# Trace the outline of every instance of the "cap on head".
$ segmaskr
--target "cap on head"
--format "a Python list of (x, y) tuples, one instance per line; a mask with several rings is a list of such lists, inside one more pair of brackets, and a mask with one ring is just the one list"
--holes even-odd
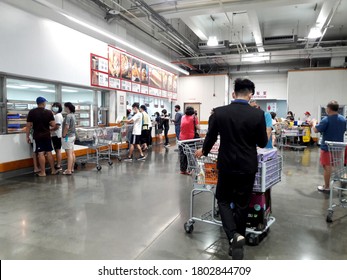
[(47, 102), (46, 98), (42, 97), (38, 97), (36, 100), (37, 105), (41, 104), (45, 102)]
[(310, 112), (307, 111), (303, 114), (305, 115), (309, 115), (310, 116), (311, 115)]

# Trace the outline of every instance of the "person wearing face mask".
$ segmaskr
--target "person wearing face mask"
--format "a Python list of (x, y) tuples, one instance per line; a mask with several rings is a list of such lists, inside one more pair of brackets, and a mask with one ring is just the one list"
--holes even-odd
[(54, 150), (55, 150), (56, 156), (56, 163), (55, 167), (57, 171), (62, 171), (61, 163), (62, 161), (62, 156), (61, 152), (62, 142), (61, 140), (62, 136), (62, 129), (63, 117), (61, 113), (62, 111), (62, 105), (58, 102), (56, 102), (52, 104), (52, 111), (54, 115), (56, 126), (50, 128), (51, 132), (51, 136)]
[(37, 107), (29, 111), (27, 118), (26, 131), (27, 142), (31, 144), (30, 132), (33, 128), (33, 138), (35, 141), (35, 151), (38, 156), (38, 159), (40, 170), (36, 175), (40, 177), (46, 177), (45, 163), (46, 165), (46, 156), (48, 161), (51, 168), (51, 174), (55, 175), (59, 173), (54, 166), (54, 160), (52, 154), (52, 150), (53, 150), (51, 138), (50, 127), (55, 127), (55, 120), (53, 114), (50, 110), (45, 109), (46, 104), (47, 100), (41, 96), (36, 99)]
[(75, 106), (70, 102), (66, 102), (68, 103), (64, 103), (64, 109), (67, 114), (63, 122), (62, 139), (63, 137), (62, 146), (65, 151), (66, 151), (67, 157), (67, 168), (63, 173), (63, 175), (72, 175), (73, 172), (74, 174), (75, 155), (74, 150), (74, 144), (76, 137), (76, 125), (75, 110)]

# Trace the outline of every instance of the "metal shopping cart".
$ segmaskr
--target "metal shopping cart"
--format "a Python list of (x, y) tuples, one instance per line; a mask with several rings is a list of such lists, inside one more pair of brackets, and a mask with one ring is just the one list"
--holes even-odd
[[(346, 186), (347, 180), (346, 155), (347, 142), (340, 142), (324, 141), (328, 146), (329, 155), (330, 159), (330, 163), (332, 170), (330, 181), (330, 190), (329, 205), (328, 212), (326, 220), (329, 224), (333, 221), (332, 219), (335, 207), (347, 208), (347, 200), (345, 194), (347, 190)], [(335, 194), (334, 190), (338, 191), (337, 192), (337, 199)]]
[(108, 139), (107, 132), (106, 128), (96, 127), (89, 128), (76, 128), (76, 144), (82, 145), (87, 147), (87, 155), (78, 159), (77, 163), (79, 163), (84, 166), (88, 163), (96, 163), (96, 168), (99, 172), (102, 168), (99, 161), (103, 160), (107, 160), (110, 167), (113, 163), (111, 159), (110, 140)]
[[(129, 131), (132, 131), (133, 128), (133, 124), (126, 124), (128, 125), (123, 125), (120, 127), (116, 126), (110, 127), (105, 127), (104, 130), (105, 139), (104, 140), (108, 143), (104, 143), (108, 145), (109, 145), (110, 156), (114, 156), (120, 161), (122, 160), (121, 153), (121, 145), (125, 143), (126, 143), (126, 141), (130, 142), (130, 139), (128, 139)], [(116, 146), (116, 149), (114, 149), (114, 146)]]
[[(203, 146), (203, 139), (192, 139), (194, 140), (180, 141), (179, 145), (182, 149), (188, 160), (188, 169), (190, 170), (193, 181), (193, 188), (190, 197), (190, 215), (188, 221), (184, 224), (184, 228), (187, 233), (193, 233), (195, 221), (202, 222), (215, 225), (222, 226), (221, 220), (218, 218), (219, 214), (218, 208), (216, 203), (215, 192), (218, 176), (217, 166), (218, 142), (212, 150), (213, 152), (206, 157), (198, 159), (195, 156), (195, 151)], [(255, 197), (267, 193), (270, 198), (270, 188), (281, 181), (282, 159), (278, 153), (260, 153), (258, 156), (259, 164), (253, 189)], [(259, 207), (267, 208), (262, 212), (262, 221), (254, 223), (253, 221), (258, 220), (253, 218), (260, 218), (254, 214), (249, 214), (249, 220), (246, 232), (246, 239), (249, 245), (257, 245), (267, 234), (275, 219), (271, 214), (270, 199), (262, 205), (254, 204), (253, 206), (259, 212)], [(204, 194), (210, 194), (211, 199), (209, 209), (198, 217), (195, 213), (194, 202), (198, 195)]]

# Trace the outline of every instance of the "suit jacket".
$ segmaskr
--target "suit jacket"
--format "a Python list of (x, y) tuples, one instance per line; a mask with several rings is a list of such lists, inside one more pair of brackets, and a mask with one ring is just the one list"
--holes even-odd
[(217, 165), (219, 172), (224, 172), (242, 174), (248, 174), (257, 172), (258, 168), (257, 151), (257, 146), (264, 148), (268, 141), (265, 120), (263, 111), (252, 107), (245, 101), (238, 100), (228, 105), (216, 108), (214, 112), (210, 117), (208, 131), (203, 146), (203, 154), (207, 156), (220, 134), (220, 145)]

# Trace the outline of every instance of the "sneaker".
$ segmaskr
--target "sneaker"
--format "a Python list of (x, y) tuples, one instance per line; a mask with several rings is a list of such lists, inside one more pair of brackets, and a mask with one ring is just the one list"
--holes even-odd
[(245, 237), (237, 233), (235, 233), (233, 238), (230, 242), (229, 255), (231, 255), (234, 261), (235, 260), (242, 260), (244, 257), (244, 250), (243, 246), (245, 245)]
[(124, 161), (129, 162), (133, 161), (133, 158), (132, 157), (128, 157), (124, 159)]
[(137, 160), (145, 160), (146, 158), (146, 156), (142, 155), (144, 156), (140, 156)]
[(187, 172), (185, 171), (180, 171), (180, 174), (185, 175), (187, 175)]
[(326, 188), (324, 187), (326, 186), (319, 186), (318, 185), (317, 190), (324, 193), (330, 193), (330, 189)]
[(166, 144), (165, 147), (166, 148), (170, 147), (170, 144)]

